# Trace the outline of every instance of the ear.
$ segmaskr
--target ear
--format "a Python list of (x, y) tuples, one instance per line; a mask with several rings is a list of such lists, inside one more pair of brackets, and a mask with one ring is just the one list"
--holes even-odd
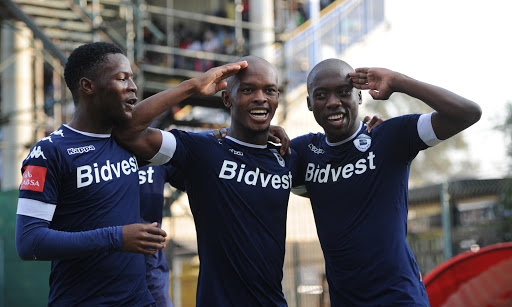
[(84, 91), (86, 94), (90, 94), (94, 93), (94, 86), (93, 81), (87, 78), (84, 77), (80, 79), (80, 90)]
[(359, 101), (358, 104), (361, 105), (362, 103), (362, 92), (360, 91), (358, 91), (358, 97)]
[(307, 96), (307, 106), (309, 111), (312, 111), (312, 107), (310, 98), (311, 97)]
[(230, 109), (232, 104), (230, 100), (230, 96), (228, 92), (226, 91), (222, 91), (221, 96), (224, 104), (226, 108)]

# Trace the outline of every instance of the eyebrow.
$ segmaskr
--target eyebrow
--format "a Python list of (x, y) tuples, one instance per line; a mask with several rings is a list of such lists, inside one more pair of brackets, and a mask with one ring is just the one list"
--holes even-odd
[[(242, 82), (241, 81), (240, 86), (255, 86), (255, 84), (254, 83), (246, 82)], [(277, 84), (273, 83), (269, 84), (264, 85), (264, 87), (277, 87)]]

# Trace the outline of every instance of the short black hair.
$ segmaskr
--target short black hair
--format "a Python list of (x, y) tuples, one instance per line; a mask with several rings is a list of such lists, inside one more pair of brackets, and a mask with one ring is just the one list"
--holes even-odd
[(75, 103), (77, 103), (79, 82), (81, 78), (85, 77), (91, 79), (93, 79), (99, 66), (105, 62), (107, 55), (112, 54), (124, 53), (118, 46), (112, 43), (102, 42), (86, 43), (78, 47), (70, 54), (64, 69), (64, 75), (65, 81), (73, 96)]

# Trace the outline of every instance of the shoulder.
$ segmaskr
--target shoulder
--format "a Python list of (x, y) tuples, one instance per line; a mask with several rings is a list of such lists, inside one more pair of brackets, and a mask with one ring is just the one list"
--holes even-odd
[(302, 146), (307, 146), (310, 144), (317, 144), (323, 141), (325, 137), (325, 134), (321, 133), (309, 133), (292, 139), (291, 143), (291, 147), (295, 150), (300, 150)]

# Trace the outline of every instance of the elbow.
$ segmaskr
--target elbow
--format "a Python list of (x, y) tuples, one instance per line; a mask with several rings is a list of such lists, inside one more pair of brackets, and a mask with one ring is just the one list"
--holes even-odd
[(18, 255), (19, 256), (21, 260), (27, 261), (32, 260), (37, 260), (37, 256), (33, 253), (29, 243), (25, 240), (22, 239), (17, 236), (16, 239), (16, 248)]
[(470, 126), (474, 124), (480, 120), (482, 115), (482, 111), (481, 107), (477, 104), (475, 103), (473, 107), (469, 110), (468, 111), (467, 120)]

